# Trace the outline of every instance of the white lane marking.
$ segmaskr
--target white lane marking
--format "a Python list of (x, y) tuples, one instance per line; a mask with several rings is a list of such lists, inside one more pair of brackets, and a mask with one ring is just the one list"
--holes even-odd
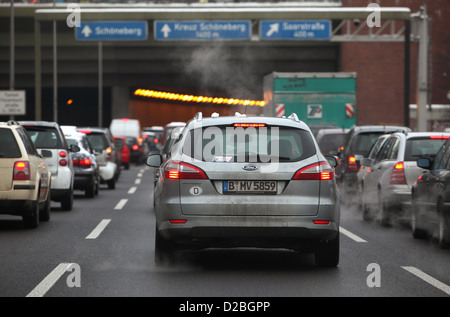
[(97, 226), (85, 239), (95, 239), (99, 236), (109, 223), (110, 223), (111, 219), (103, 219)]
[(340, 232), (353, 240), (357, 242), (363, 243), (367, 243), (367, 241), (354, 234), (347, 230), (341, 227), (340, 228)]
[(114, 207), (114, 210), (121, 210), (125, 205), (128, 201), (128, 199), (121, 199), (118, 204)]
[(142, 173), (138, 173), (137, 176), (139, 178), (140, 178), (144, 175)]
[(141, 184), (141, 179), (139, 178), (135, 180), (135, 184), (137, 185)]
[(74, 263), (61, 263), (43, 280), (26, 296), (29, 297), (43, 297), (48, 291), (58, 280), (73, 264)]
[(134, 186), (130, 188), (128, 192), (128, 194), (134, 194), (136, 192), (137, 188), (138, 187)]
[(416, 276), (420, 278), (426, 282), (442, 291), (448, 295), (450, 295), (450, 286), (447, 285), (434, 278), (433, 277), (414, 267), (408, 266), (403, 266), (401, 267)]

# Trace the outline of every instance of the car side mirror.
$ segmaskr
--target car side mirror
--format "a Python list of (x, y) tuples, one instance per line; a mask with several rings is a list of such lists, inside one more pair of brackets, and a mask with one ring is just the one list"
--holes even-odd
[(417, 166), (421, 168), (428, 169), (432, 168), (431, 167), (431, 160), (428, 158), (420, 158), (418, 159), (417, 160)]
[(162, 156), (159, 154), (150, 154), (147, 159), (146, 164), (151, 167), (160, 167), (163, 162)]
[(337, 158), (335, 156), (327, 155), (325, 157), (330, 165), (334, 168), (338, 165), (337, 160)]
[(41, 156), (44, 158), (51, 158), (52, 156), (52, 152), (49, 150), (41, 150)]

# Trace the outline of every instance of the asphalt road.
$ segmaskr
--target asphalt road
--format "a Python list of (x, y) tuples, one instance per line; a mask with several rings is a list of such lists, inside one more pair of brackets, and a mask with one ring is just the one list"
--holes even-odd
[[(282, 250), (238, 249), (219, 249), (181, 253), (177, 263), (169, 266), (156, 266), (153, 260), (155, 220), (152, 204), (152, 169), (141, 166), (132, 166), (130, 170), (123, 171), (115, 191), (102, 186), (99, 196), (94, 199), (86, 199), (78, 191), (72, 212), (62, 211), (54, 204), (50, 221), (43, 223), (36, 229), (24, 229), (20, 218), (0, 215), (0, 297), (44, 296), (49, 297), (101, 297), (167, 297), (198, 298), (217, 297), (225, 299), (232, 297), (260, 298), (328, 296), (334, 297), (450, 297), (450, 250), (441, 250), (434, 241), (413, 239), (409, 229), (399, 226), (387, 228), (381, 226), (376, 222), (364, 222), (358, 210), (346, 207), (341, 210), (341, 253), (339, 266), (335, 268), (319, 268), (314, 266), (312, 255)], [(233, 309), (228, 306), (215, 306), (216, 310)], [(207, 307), (198, 306), (191, 308), (202, 309)], [(183, 308), (177, 304), (176, 309)]]

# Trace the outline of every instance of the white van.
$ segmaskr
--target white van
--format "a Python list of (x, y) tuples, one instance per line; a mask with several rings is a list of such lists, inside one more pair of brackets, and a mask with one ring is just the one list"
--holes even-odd
[(113, 119), (110, 126), (110, 130), (113, 136), (117, 136), (134, 137), (139, 140), (142, 136), (142, 131), (140, 123), (140, 121), (136, 119), (122, 118), (120, 119)]

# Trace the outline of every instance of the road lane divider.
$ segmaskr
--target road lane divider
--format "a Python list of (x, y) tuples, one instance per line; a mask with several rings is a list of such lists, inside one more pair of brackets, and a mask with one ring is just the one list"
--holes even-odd
[(138, 187), (134, 186), (130, 188), (128, 192), (128, 194), (134, 194), (136, 192), (137, 188)]
[(103, 231), (109, 223), (110, 223), (111, 219), (103, 219), (97, 226), (85, 239), (96, 239)]
[(367, 243), (367, 241), (354, 234), (347, 230), (342, 227), (340, 227), (340, 233), (344, 234), (345, 235), (356, 242), (361, 243)]
[(433, 277), (414, 267), (410, 266), (401, 266), (402, 268), (426, 282), (438, 289), (442, 291), (448, 295), (450, 295), (450, 286), (447, 285), (438, 280)]
[(137, 178), (135, 181), (136, 186), (137, 185), (141, 184), (141, 178)]
[(61, 263), (39, 283), (26, 297), (43, 297), (50, 289), (59, 279), (63, 274), (71, 268), (74, 263)]
[(118, 204), (114, 207), (114, 210), (122, 210), (124, 206), (125, 206), (128, 201), (128, 199), (121, 199)]

